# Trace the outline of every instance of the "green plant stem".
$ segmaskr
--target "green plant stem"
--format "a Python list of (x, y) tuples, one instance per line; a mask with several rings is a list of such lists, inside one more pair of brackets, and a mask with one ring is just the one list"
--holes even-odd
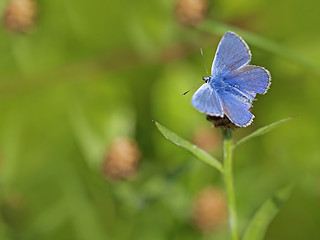
[(232, 153), (233, 149), (232, 136), (232, 131), (230, 130), (223, 130), (223, 153), (224, 175), (224, 179), (226, 190), (227, 203), (228, 203), (229, 222), (232, 239), (233, 240), (239, 240), (238, 233), (237, 217), (236, 210), (236, 205), (235, 198), (233, 180), (232, 165)]

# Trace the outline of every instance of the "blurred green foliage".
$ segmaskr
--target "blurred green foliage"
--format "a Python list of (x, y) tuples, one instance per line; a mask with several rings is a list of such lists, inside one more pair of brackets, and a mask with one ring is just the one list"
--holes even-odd
[[(205, 186), (222, 184), (218, 172), (197, 161), (189, 154), (163, 139), (150, 120), (157, 120), (183, 137), (191, 140), (198, 128), (210, 126), (203, 115), (193, 109), (190, 103), (191, 94), (181, 97), (182, 93), (200, 81), (205, 72), (199, 48), (203, 48), (207, 64), (211, 63), (217, 45), (226, 24), (244, 32), (253, 54), (252, 64), (266, 67), (272, 74), (272, 84), (269, 93), (255, 101), (253, 112), (256, 116), (253, 126), (235, 131), (236, 140), (262, 126), (289, 116), (297, 115), (297, 117), (266, 135), (240, 147), (235, 153), (235, 185), (238, 204), (240, 229), (244, 227), (258, 206), (277, 189), (293, 179), (298, 183), (293, 195), (268, 230), (266, 239), (314, 240), (319, 238), (320, 208), (320, 146), (319, 142), (320, 62), (319, 0), (242, 1), (211, 1), (206, 23), (214, 23), (212, 29), (181, 26), (174, 17), (174, 1), (127, 1), (69, 0), (65, 1), (38, 1), (38, 16), (35, 28), (25, 34), (16, 34), (0, 27), (0, 64), (0, 239), (77, 239), (81, 240), (122, 239), (156, 240), (165, 239), (227, 239), (227, 227), (204, 236), (192, 226), (192, 204), (197, 192)], [(119, 135), (135, 139), (139, 146), (142, 156), (136, 176), (130, 181), (111, 181), (106, 179), (101, 170), (110, 143)], [(2, 14), (8, 1), (1, 1), (0, 8)], [(218, 149), (212, 154), (219, 157), (222, 151)], [(278, 52), (270, 42), (286, 52)], [(263, 41), (257, 44), (251, 34)]]

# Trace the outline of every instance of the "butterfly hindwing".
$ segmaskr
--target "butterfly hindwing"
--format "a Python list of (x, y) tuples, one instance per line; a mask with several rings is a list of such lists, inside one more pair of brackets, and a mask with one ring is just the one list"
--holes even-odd
[(268, 89), (271, 82), (271, 78), (270, 74), (267, 70), (262, 67), (250, 65), (247, 65), (233, 72), (227, 77), (225, 81), (232, 86), (239, 88), (239, 90), (245, 92), (254, 94), (258, 93), (259, 94), (265, 94)]
[(203, 112), (209, 115), (216, 116), (220, 116), (222, 117), (224, 115), (220, 101), (220, 100), (217, 94), (213, 88), (207, 83), (205, 83), (195, 92), (193, 96), (191, 101), (192, 105), (196, 108), (201, 112)]
[(211, 72), (212, 76), (223, 76), (226, 74), (228, 74), (249, 63), (251, 59), (251, 54), (249, 48), (242, 38), (234, 33), (228, 31), (222, 38), (218, 46), (214, 60), (212, 66)]
[(245, 127), (246, 126), (250, 125), (254, 117), (254, 115), (249, 111), (252, 105), (252, 104), (251, 100), (246, 98), (234, 89), (228, 89), (231, 91), (223, 91), (219, 93), (219, 98), (220, 96), (222, 108), (224, 112), (230, 120), (232, 122), (237, 126)]

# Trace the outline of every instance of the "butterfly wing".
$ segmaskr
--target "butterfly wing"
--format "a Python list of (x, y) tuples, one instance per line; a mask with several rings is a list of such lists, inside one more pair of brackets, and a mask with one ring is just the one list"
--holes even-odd
[(268, 70), (267, 70), (262, 67), (250, 65), (247, 65), (233, 72), (227, 77), (226, 76), (225, 81), (226, 83), (239, 89), (241, 92), (249, 94), (265, 94), (269, 88), (271, 83), (271, 76)]
[(243, 66), (247, 65), (251, 59), (251, 53), (248, 46), (242, 38), (236, 34), (232, 32), (227, 32), (222, 38), (218, 46), (213, 62), (212, 66), (211, 73), (213, 77), (224, 76), (238, 69)]
[(192, 97), (192, 98), (191, 102), (193, 106), (201, 112), (205, 113), (212, 116), (218, 116), (222, 117), (224, 115), (220, 101), (220, 100), (216, 92), (209, 83), (205, 83), (196, 91)]
[(245, 127), (251, 124), (253, 120), (254, 116), (250, 111), (250, 109), (252, 106), (252, 101), (251, 99), (246, 97), (246, 95), (239, 91), (235, 88), (231, 86), (224, 89), (224, 91), (219, 91), (219, 96), (221, 100), (221, 104), (224, 114), (228, 117), (230, 121), (236, 125), (236, 126)]
[(222, 107), (224, 112), (228, 117), (235, 125), (244, 127), (250, 125), (253, 119), (253, 114), (249, 111), (252, 106), (252, 102), (254, 99), (257, 93), (261, 94), (265, 94), (269, 87), (271, 83), (271, 77), (269, 73), (266, 69), (257, 66), (247, 65), (237, 70), (232, 72), (229, 76), (225, 77), (224, 81), (226, 88), (219, 92), (219, 96), (221, 100)]

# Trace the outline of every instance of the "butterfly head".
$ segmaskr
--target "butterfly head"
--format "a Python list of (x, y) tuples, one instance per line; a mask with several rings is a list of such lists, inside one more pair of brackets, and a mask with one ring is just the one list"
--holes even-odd
[(208, 76), (206, 77), (201, 78), (207, 83), (210, 79), (212, 77)]

